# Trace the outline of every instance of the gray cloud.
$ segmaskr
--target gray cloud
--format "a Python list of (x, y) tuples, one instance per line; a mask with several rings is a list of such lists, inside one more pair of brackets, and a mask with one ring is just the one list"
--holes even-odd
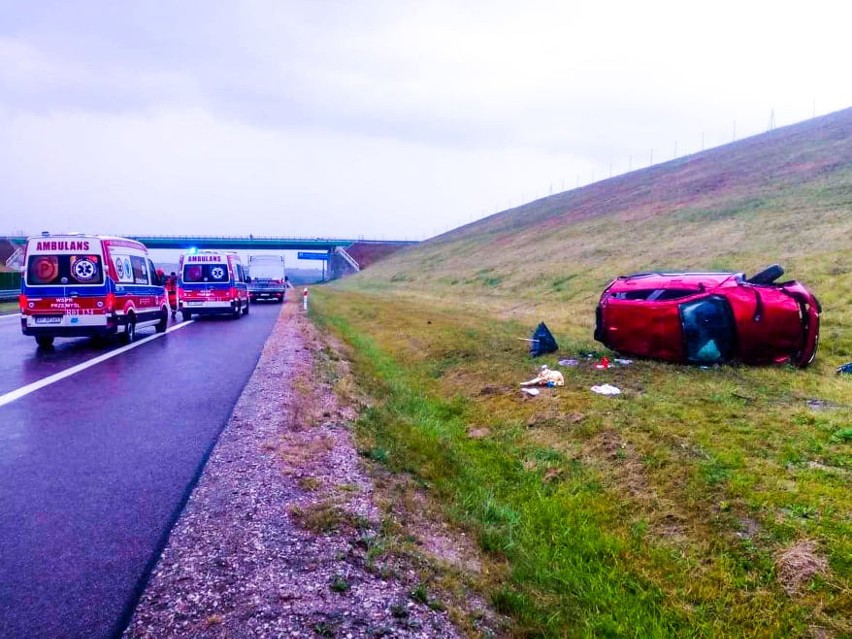
[(258, 232), (287, 230), (308, 235), (343, 232), (424, 236), (549, 191), (551, 184), (571, 186), (647, 164), (651, 157), (661, 160), (764, 130), (773, 109), (779, 125), (850, 105), (850, 89), (844, 84), (845, 21), (826, 21), (821, 0), (793, 14), (784, 5), (722, 1), (697, 7), (662, 0), (582, 5), (553, 2), (335, 2), (71, 2), (54, 0), (0, 4), (0, 183), (6, 198), (0, 226), (14, 228), (19, 214), (34, 220), (35, 230), (62, 223), (62, 212), (73, 211), (91, 227), (110, 224), (115, 232), (138, 226), (140, 232), (203, 228), (237, 233), (249, 221)]

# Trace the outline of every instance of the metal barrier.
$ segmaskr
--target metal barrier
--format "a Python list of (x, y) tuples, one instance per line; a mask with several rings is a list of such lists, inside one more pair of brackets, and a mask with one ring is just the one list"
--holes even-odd
[(17, 299), (20, 294), (20, 289), (8, 289), (6, 290), (0, 290), (0, 301), (12, 301)]

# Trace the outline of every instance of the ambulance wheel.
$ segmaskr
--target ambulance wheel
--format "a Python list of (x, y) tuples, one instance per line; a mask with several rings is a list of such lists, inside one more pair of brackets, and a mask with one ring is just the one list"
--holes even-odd
[(35, 339), (38, 347), (45, 348), (49, 348), (53, 346), (54, 340), (54, 336), (47, 336), (44, 335), (40, 336), (36, 336)]
[(125, 327), (125, 331), (121, 333), (119, 337), (122, 343), (129, 344), (135, 341), (136, 337), (136, 328), (135, 317), (132, 313), (128, 317), (127, 323)]
[(158, 333), (163, 333), (166, 331), (168, 323), (168, 310), (163, 309), (161, 313), (161, 317), (159, 322), (155, 326), (155, 331)]
[(247, 300), (246, 303), (245, 307), (243, 311), (243, 315), (248, 315), (250, 311), (250, 301)]
[(235, 308), (232, 314), (232, 319), (237, 320), (241, 317), (242, 313), (242, 307), (238, 302), (235, 306)]

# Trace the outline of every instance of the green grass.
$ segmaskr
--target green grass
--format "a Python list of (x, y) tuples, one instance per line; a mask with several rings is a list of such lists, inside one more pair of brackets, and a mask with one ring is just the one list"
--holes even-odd
[[(449, 309), (325, 289), (316, 294), (313, 313), (354, 348), (356, 372), (371, 395), (381, 399), (363, 414), (358, 426), (359, 440), (368, 457), (397, 472), (414, 474), (445, 507), (446, 516), (474, 530), (482, 550), (510, 566), (508, 578), (491, 584), (490, 594), (497, 608), (513, 617), (517, 635), (660, 636), (805, 636), (813, 623), (840, 630), (845, 622), (830, 612), (848, 604), (852, 530), (848, 522), (850, 457), (845, 432), (850, 419), (848, 389), (839, 382), (822, 386), (821, 398), (846, 408), (813, 412), (806, 401), (824, 376), (816, 370), (726, 368), (706, 370), (642, 362), (605, 373), (607, 380), (625, 389), (624, 399), (599, 398), (587, 390), (605, 374), (588, 365), (566, 370), (567, 386), (526, 403), (518, 398), (516, 383), (532, 374), (539, 362), (530, 360), (514, 337), (522, 331), (519, 326)], [(775, 553), (801, 537), (816, 539), (830, 561), (832, 578), (813, 581), (808, 591), (791, 600), (776, 579)], [(487, 425), (492, 435), (481, 440), (467, 437), (470, 425)], [(588, 344), (568, 341), (561, 354), (579, 355)]]
[[(826, 128), (794, 141), (736, 145), (694, 164), (686, 159), (525, 205), (393, 256), (349, 280), (315, 290), (312, 317), (348, 343), (359, 388), (372, 398), (357, 424), (358, 445), (368, 460), (417, 479), (442, 515), (472, 533), (492, 568), (479, 580), (494, 606), (511, 617), (514, 636), (852, 637), (852, 432), (852, 383), (833, 369), (852, 358), (852, 136)], [(730, 366), (706, 369), (644, 361), (600, 372), (583, 355), (607, 352), (592, 339), (595, 305), (605, 284), (618, 274), (651, 269), (740, 270), (750, 273), (776, 261), (813, 289), (824, 305), (818, 360), (809, 368)], [(517, 384), (533, 376), (541, 362), (556, 368), (558, 357), (577, 358), (581, 365), (563, 369), (566, 385), (523, 400)], [(531, 360), (523, 341), (543, 319), (561, 344), (559, 354)], [(806, 548), (812, 554), (796, 565), (826, 566), (822, 572), (794, 573), (785, 557)], [(605, 381), (625, 391), (615, 399), (595, 395), (588, 388)]]

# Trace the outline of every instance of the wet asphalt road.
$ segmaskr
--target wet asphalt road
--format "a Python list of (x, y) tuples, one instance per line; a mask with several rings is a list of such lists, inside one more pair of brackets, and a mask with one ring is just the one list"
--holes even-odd
[[(209, 318), (194, 322), (0, 407), (0, 637), (92, 638), (117, 636), (124, 628), (149, 571), (255, 365), (281, 307), (257, 304), (240, 320)], [(99, 345), (88, 339), (58, 339), (53, 352), (37, 352), (34, 339), (22, 336), (18, 320), (0, 318), (0, 395), (120, 347), (115, 342)], [(139, 331), (139, 339), (155, 334), (151, 328)]]

